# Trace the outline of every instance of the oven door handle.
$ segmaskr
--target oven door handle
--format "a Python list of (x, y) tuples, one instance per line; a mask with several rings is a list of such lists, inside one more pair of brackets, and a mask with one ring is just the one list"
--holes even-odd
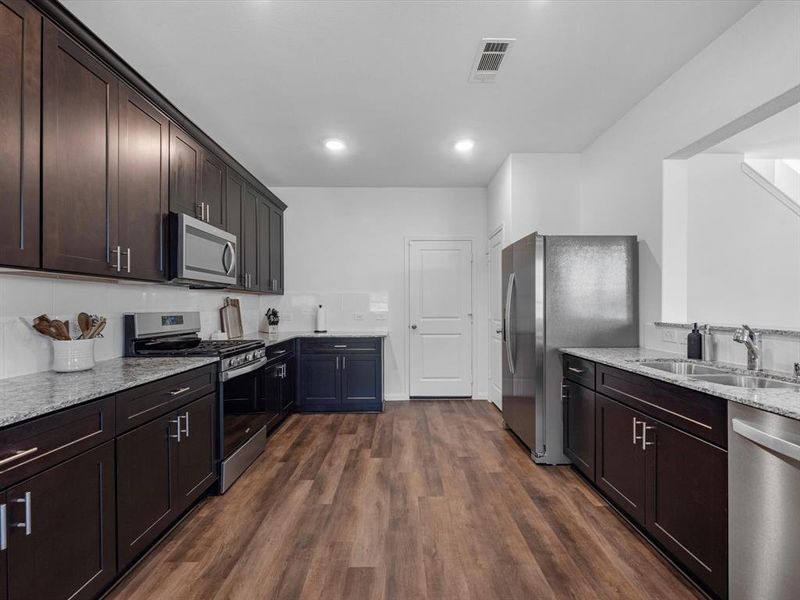
[(225, 382), (236, 377), (252, 372), (264, 366), (269, 360), (265, 357), (255, 362), (239, 368), (227, 371), (224, 371), (219, 374), (219, 379), (221, 382)]

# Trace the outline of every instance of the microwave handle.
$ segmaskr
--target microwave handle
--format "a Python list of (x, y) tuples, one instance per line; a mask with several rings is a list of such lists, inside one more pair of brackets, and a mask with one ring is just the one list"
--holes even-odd
[[(236, 263), (236, 256), (235, 249), (233, 245), (230, 241), (226, 241), (222, 259), (226, 275), (230, 275)], [(230, 250), (231, 258), (230, 266), (226, 266), (225, 261), (226, 255)]]

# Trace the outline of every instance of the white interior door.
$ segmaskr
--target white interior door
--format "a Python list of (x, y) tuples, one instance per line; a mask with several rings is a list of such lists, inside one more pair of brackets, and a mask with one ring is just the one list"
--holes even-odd
[(503, 348), (502, 335), (502, 250), (503, 232), (502, 227), (489, 238), (489, 280), (490, 284), (489, 295), (489, 397), (502, 411), (502, 352)]
[(409, 241), (410, 359), (410, 397), (471, 397), (472, 390), (472, 250), (470, 241)]

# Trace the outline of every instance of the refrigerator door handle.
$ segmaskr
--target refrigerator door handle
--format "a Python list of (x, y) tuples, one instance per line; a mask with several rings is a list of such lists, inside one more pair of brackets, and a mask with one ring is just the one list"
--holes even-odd
[(511, 327), (512, 322), (511, 307), (512, 303), (511, 302), (515, 284), (515, 273), (512, 272), (509, 277), (506, 298), (506, 303), (504, 335), (505, 339), (507, 357), (509, 370), (512, 375), (515, 373), (514, 359), (512, 345), (512, 339), (513, 337)]

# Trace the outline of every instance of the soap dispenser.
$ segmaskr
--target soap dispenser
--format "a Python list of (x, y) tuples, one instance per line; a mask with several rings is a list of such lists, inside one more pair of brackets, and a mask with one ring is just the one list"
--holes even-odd
[(317, 309), (315, 333), (327, 333), (326, 318), (326, 311), (324, 307), (320, 304)]
[(703, 343), (701, 334), (698, 328), (698, 324), (694, 322), (692, 331), (687, 335), (687, 358), (692, 359), (703, 359), (702, 353)]

